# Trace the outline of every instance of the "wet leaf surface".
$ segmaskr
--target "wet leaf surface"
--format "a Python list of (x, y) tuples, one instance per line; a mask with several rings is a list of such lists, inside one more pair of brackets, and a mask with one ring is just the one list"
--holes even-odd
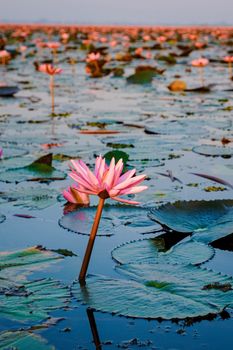
[(233, 295), (232, 288), (225, 292), (217, 288), (208, 289), (203, 286), (212, 283), (228, 284), (233, 285), (233, 281), (231, 277), (222, 275), (209, 270), (189, 265), (185, 266), (181, 265), (159, 264), (152, 264), (128, 264), (118, 267), (117, 271), (127, 276), (130, 280), (108, 278), (95, 276), (89, 277), (86, 286), (80, 286), (77, 282), (73, 288), (73, 292), (77, 299), (100, 311), (138, 318), (143, 318), (181, 319), (219, 313), (227, 306), (232, 305)]

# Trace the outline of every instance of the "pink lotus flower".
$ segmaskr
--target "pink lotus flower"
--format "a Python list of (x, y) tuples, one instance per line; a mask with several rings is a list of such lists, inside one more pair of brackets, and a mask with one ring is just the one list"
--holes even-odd
[(206, 45), (202, 42), (197, 42), (194, 44), (197, 49), (200, 49), (204, 47)]
[(233, 56), (225, 56), (224, 59), (225, 62), (229, 63), (233, 63)]
[(38, 70), (41, 72), (45, 73), (49, 75), (53, 75), (60, 74), (62, 71), (62, 69), (54, 67), (53, 65), (49, 64), (43, 64), (39, 66)]
[(204, 67), (208, 65), (209, 64), (209, 60), (204, 58), (201, 58), (197, 59), (191, 61), (192, 66), (197, 67)]
[(86, 57), (86, 62), (90, 63), (88, 62), (98, 61), (100, 58), (100, 53), (98, 52), (96, 53), (92, 53), (88, 54), (87, 59)]
[(9, 52), (5, 50), (1, 50), (0, 53), (0, 57), (3, 58), (10, 58), (10, 53)]
[(109, 166), (106, 166), (105, 159), (100, 156), (96, 160), (95, 169), (93, 173), (82, 160), (71, 160), (72, 168), (72, 172), (69, 174), (72, 179), (77, 182), (77, 190), (83, 193), (94, 195), (97, 195), (101, 198), (105, 199), (110, 198), (117, 201), (129, 204), (139, 204), (139, 202), (129, 200), (125, 199), (119, 198), (119, 196), (139, 193), (147, 188), (147, 186), (138, 186), (141, 182), (145, 180), (146, 175), (135, 176), (136, 169), (130, 170), (122, 175), (123, 166), (124, 166), (122, 159), (120, 159), (115, 165), (115, 160), (113, 157)]
[(203, 72), (205, 65), (206, 67), (209, 63), (209, 60), (204, 58), (200, 58), (198, 59), (192, 60), (191, 63), (193, 67), (195, 67), (199, 68), (200, 75), (200, 79), (202, 87), (204, 87), (205, 81), (204, 76), (204, 72)]
[(81, 193), (87, 194), (98, 195), (99, 197), (99, 202), (86, 250), (83, 260), (79, 276), (79, 280), (80, 284), (85, 284), (86, 275), (99, 225), (105, 200), (108, 198), (121, 202), (129, 204), (138, 204), (138, 202), (128, 200), (120, 198), (118, 196), (131, 194), (135, 194), (147, 189), (147, 186), (137, 186), (145, 179), (146, 175), (135, 176), (136, 169), (130, 170), (123, 174), (122, 173), (124, 164), (121, 158), (115, 165), (115, 158), (112, 158), (110, 165), (106, 165), (105, 159), (100, 156), (96, 159), (94, 172), (93, 173), (82, 160), (71, 160), (71, 165), (72, 172), (69, 174), (71, 178), (77, 182), (75, 189)]
[(0, 159), (1, 159), (3, 155), (3, 151), (1, 147), (0, 149)]
[(52, 114), (54, 114), (54, 76), (61, 73), (62, 71), (62, 69), (54, 67), (53, 65), (49, 64), (43, 64), (39, 66), (38, 71), (42, 72), (43, 73), (48, 74), (50, 77), (50, 84), (51, 100)]
[(162, 43), (163, 43), (167, 40), (165, 36), (160, 36), (156, 38), (157, 42)]
[(59, 42), (47, 42), (46, 45), (49, 49), (55, 50), (59, 48), (61, 45)]
[(135, 55), (142, 55), (143, 49), (144, 48), (140, 47), (136, 49), (135, 50)]
[(27, 50), (27, 46), (21, 45), (19, 48), (20, 52), (22, 53), (26, 51)]
[(63, 195), (66, 200), (71, 203), (76, 204), (80, 204), (87, 205), (91, 202), (89, 200), (89, 196), (85, 193), (83, 193), (79, 192), (76, 185), (74, 185), (69, 187), (68, 188), (68, 189), (63, 191)]
[(11, 57), (10, 53), (8, 51), (4, 50), (0, 50), (0, 55), (1, 63), (5, 65)]

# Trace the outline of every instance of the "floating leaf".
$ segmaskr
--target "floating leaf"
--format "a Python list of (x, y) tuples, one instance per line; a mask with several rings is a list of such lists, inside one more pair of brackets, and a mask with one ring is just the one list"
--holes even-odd
[(213, 88), (214, 84), (210, 84), (206, 86), (201, 86), (199, 87), (186, 89), (185, 91), (190, 92), (202, 93), (206, 93), (211, 92), (212, 88)]
[(0, 223), (4, 222), (6, 218), (5, 215), (1, 214), (0, 215)]
[(124, 172), (127, 171), (127, 165), (126, 165), (129, 158), (129, 156), (126, 152), (117, 150), (113, 150), (115, 151), (110, 151), (105, 154), (104, 157), (106, 161), (107, 164), (110, 165), (111, 160), (114, 156), (116, 164), (121, 158), (124, 164), (124, 168), (123, 170)]
[(58, 180), (62, 180), (66, 178), (66, 174), (58, 170), (51, 166), (52, 162), (52, 154), (50, 154), (40, 158), (29, 165), (19, 168), (15, 168), (9, 169), (0, 173), (0, 181), (9, 182), (14, 182), (16, 183), (24, 181), (45, 181)]
[(205, 289), (204, 285), (216, 283), (233, 285), (233, 280), (231, 277), (198, 267), (190, 265), (185, 266), (181, 265), (159, 264), (128, 264), (117, 267), (117, 271), (134, 280), (115, 279), (95, 276), (89, 277), (85, 286), (81, 286), (76, 282), (73, 287), (73, 293), (76, 298), (91, 307), (99, 311), (108, 312), (129, 317), (154, 319), (158, 318), (167, 319), (183, 319), (189, 317), (197, 317), (220, 313), (225, 307), (233, 305), (233, 290), (224, 291), (216, 289)]
[(162, 225), (176, 231), (180, 232), (193, 233), (195, 239), (208, 243), (212, 241), (225, 236), (233, 232), (233, 200), (213, 200), (211, 201), (184, 201), (166, 204), (161, 206), (156, 209), (152, 209), (149, 215), (150, 218), (158, 222)]
[(11, 97), (18, 92), (19, 92), (19, 88), (16, 86), (0, 86), (0, 96), (3, 97)]
[(203, 155), (210, 156), (216, 156), (229, 157), (233, 155), (233, 147), (229, 147), (209, 145), (201, 145), (193, 148), (193, 152)]
[(3, 152), (3, 159), (5, 159), (17, 157), (23, 156), (27, 154), (28, 152), (26, 150), (18, 148), (10, 147), (6, 146), (8, 147), (2, 146)]
[(55, 203), (56, 203), (56, 199), (58, 194), (55, 190), (47, 188), (37, 187), (22, 187), (0, 193), (0, 204), (5, 203), (11, 202), (13, 206), (21, 207), (34, 210), (38, 210), (46, 208), (50, 206)]
[[(147, 215), (148, 210), (143, 208), (137, 208), (128, 206), (120, 205), (105, 205), (99, 226), (98, 235), (110, 236), (118, 232), (123, 230), (127, 233), (150, 233), (158, 231), (161, 227), (148, 218)], [(89, 235), (94, 219), (96, 211), (96, 207), (90, 207), (88, 208), (81, 208), (77, 211), (69, 213), (63, 216), (59, 221), (60, 226), (73, 232), (86, 235)]]
[(65, 306), (69, 297), (69, 290), (58, 282), (52, 279), (43, 279), (29, 282), (25, 280), (25, 276), (30, 271), (43, 268), (49, 263), (56, 261), (62, 256), (46, 250), (40, 247), (33, 247), (24, 250), (8, 253), (6, 252), (0, 253), (0, 278), (1, 282), (0, 293), (0, 303), (1, 307), (0, 312), (0, 317), (9, 318), (19, 322), (27, 323), (28, 322), (39, 322), (49, 317), (49, 312)]
[[(35, 247), (31, 247), (24, 250), (15, 251), (11, 252), (0, 252), (0, 273), (4, 269), (20, 267), (23, 268), (32, 268), (33, 265), (38, 265), (43, 264), (49, 262), (55, 261), (62, 258), (61, 256), (43, 248), (41, 246), (37, 246)], [(7, 274), (7, 272), (3, 273)]]
[(69, 291), (66, 287), (62, 286), (59, 282), (52, 279), (42, 279), (37, 281), (24, 282), (23, 285), (12, 284), (11, 286), (0, 291), (0, 306), (1, 304), (0, 316), (6, 318), (20, 322), (26, 323), (31, 322), (41, 322), (49, 317), (49, 313), (55, 310), (66, 306), (67, 303), (70, 296)]
[[(212, 258), (214, 254), (214, 250), (212, 248), (205, 244), (193, 241), (183, 242), (174, 246), (169, 249), (166, 248), (166, 242), (162, 235), (158, 237), (149, 239), (139, 240), (127, 243), (121, 246), (114, 249), (112, 253), (112, 257), (118, 262), (122, 264), (135, 263), (163, 263), (178, 264), (189, 265), (187, 264), (197, 265), (202, 263)], [(167, 236), (173, 236), (171, 233)]]
[(150, 84), (152, 82), (153, 78), (156, 74), (152, 71), (150, 70), (147, 70), (143, 71), (139, 71), (128, 77), (127, 78), (127, 83), (134, 84)]
[(48, 345), (46, 340), (41, 337), (41, 336), (33, 334), (32, 332), (24, 331), (6, 331), (0, 333), (0, 349), (3, 350), (11, 350), (15, 349), (20, 350), (55, 350), (55, 347)]

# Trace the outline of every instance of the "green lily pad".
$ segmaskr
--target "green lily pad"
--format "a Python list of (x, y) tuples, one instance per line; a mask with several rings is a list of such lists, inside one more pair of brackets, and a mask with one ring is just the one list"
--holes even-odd
[(121, 159), (122, 159), (124, 164), (126, 164), (129, 158), (129, 155), (125, 152), (117, 150), (113, 150), (115, 151), (110, 151), (106, 153), (103, 157), (106, 161), (108, 165), (110, 164), (111, 160), (114, 156), (115, 159), (115, 162), (117, 162)]
[(0, 204), (2, 204), (10, 202), (13, 206), (17, 206), (33, 210), (37, 210), (44, 209), (50, 206), (56, 202), (58, 193), (55, 190), (46, 188), (38, 187), (22, 187), (0, 193)]
[(119, 247), (115, 248), (112, 252), (112, 257), (118, 262), (122, 264), (135, 263), (161, 263), (178, 264), (189, 265), (187, 264), (197, 265), (202, 263), (212, 258), (214, 254), (214, 249), (209, 246), (205, 244), (193, 241), (182, 242), (168, 249), (166, 247), (165, 241), (163, 237), (159, 235), (159, 237), (135, 241), (124, 244)]
[(4, 222), (6, 218), (5, 215), (1, 214), (0, 215), (0, 223)]
[(55, 347), (48, 345), (46, 340), (44, 339), (40, 336), (27, 331), (6, 331), (0, 333), (0, 349), (3, 350), (11, 350), (15, 349), (20, 350), (55, 350)]
[(12, 168), (2, 172), (0, 172), (0, 181), (11, 183), (18, 183), (24, 181), (45, 181), (58, 180), (62, 180), (66, 178), (66, 174), (52, 167), (52, 154), (49, 154), (40, 158), (34, 162), (29, 165), (23, 167), (17, 168)]
[(208, 156), (214, 156), (231, 157), (233, 154), (233, 147), (229, 147), (209, 145), (201, 145), (193, 148), (193, 152), (203, 155)]
[[(16, 268), (16, 267), (27, 268), (28, 266), (32, 267), (32, 265), (42, 264), (63, 258), (60, 255), (45, 249), (39, 246), (35, 246), (37, 247), (32, 247), (22, 250), (10, 252), (1, 252), (0, 255), (0, 276), (1, 278), (1, 273), (3, 269)], [(4, 275), (8, 273), (4, 271)]]
[(60, 284), (60, 282), (48, 278), (30, 282), (25, 282), (22, 284), (12, 284), (11, 287), (0, 289), (0, 301), (1, 307), (0, 316), (6, 318), (22, 323), (40, 322), (48, 318), (50, 312), (66, 306), (70, 296), (69, 290)]
[(22, 149), (18, 148), (10, 147), (6, 147), (2, 146), (3, 152), (3, 159), (13, 158), (23, 156), (27, 154), (28, 153), (27, 150)]
[(210, 201), (182, 201), (173, 203), (169, 203), (161, 206), (156, 209), (152, 209), (148, 216), (163, 226), (178, 232), (194, 233), (193, 234), (194, 239), (208, 243), (232, 233), (233, 231), (233, 200), (214, 200)]
[[(119, 205), (105, 205), (101, 219), (97, 235), (102, 236), (110, 236), (114, 234), (123, 230), (127, 233), (150, 233), (155, 232), (161, 228), (160, 225), (156, 224), (151, 220), (147, 217), (148, 210), (144, 208), (137, 208), (129, 206)], [(89, 235), (94, 219), (96, 211), (96, 207), (90, 207), (88, 208), (81, 208), (78, 210), (67, 214), (62, 217), (59, 221), (59, 225), (64, 228), (69, 230), (69, 231), (85, 235)]]
[(7, 318), (23, 323), (38, 322), (48, 318), (51, 311), (64, 307), (69, 299), (70, 295), (68, 289), (60, 284), (61, 283), (50, 278), (33, 281), (27, 281), (25, 278), (28, 273), (38, 269), (44, 268), (49, 263), (56, 261), (62, 257), (55, 253), (46, 250), (40, 247), (33, 247), (23, 250), (9, 253), (5, 252), (0, 254), (0, 279), (1, 283), (0, 292), (0, 317)]
[(128, 77), (127, 78), (127, 83), (134, 84), (150, 84), (152, 82), (153, 78), (156, 74), (151, 70), (143, 70), (145, 71), (140, 71), (136, 72), (132, 75)]
[[(88, 278), (85, 286), (81, 286), (76, 282), (73, 287), (73, 295), (80, 301), (97, 310), (131, 317), (153, 319), (159, 318), (166, 319), (184, 319), (188, 317), (197, 317), (220, 313), (226, 306), (233, 307), (233, 280), (231, 277), (202, 268), (190, 265), (150, 264), (128, 264), (117, 267), (117, 271), (127, 276), (130, 280), (107, 278), (99, 276), (92, 276)], [(229, 285), (227, 292), (217, 288), (207, 288), (206, 285), (216, 285)]]

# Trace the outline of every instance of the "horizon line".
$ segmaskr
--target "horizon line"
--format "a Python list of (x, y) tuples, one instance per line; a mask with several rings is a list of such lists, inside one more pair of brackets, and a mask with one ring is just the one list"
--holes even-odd
[(125, 27), (158, 28), (165, 28), (169, 27), (171, 28), (178, 27), (182, 28), (186, 27), (193, 28), (200, 28), (205, 27), (214, 28), (218, 27), (219, 28), (232, 28), (233, 30), (233, 25), (223, 23), (209, 24), (155, 24), (151, 24), (117, 23), (81, 23), (73, 22), (69, 21), (65, 22), (61, 21), (54, 22), (49, 20), (27, 21), (19, 20), (21, 21), (13, 21), (5, 19), (1, 20), (0, 18), (0, 26), (8, 25), (13, 26), (21, 25), (28, 26), (44, 26), (42, 25), (51, 26), (64, 26), (71, 27), (69, 26), (82, 27)]

